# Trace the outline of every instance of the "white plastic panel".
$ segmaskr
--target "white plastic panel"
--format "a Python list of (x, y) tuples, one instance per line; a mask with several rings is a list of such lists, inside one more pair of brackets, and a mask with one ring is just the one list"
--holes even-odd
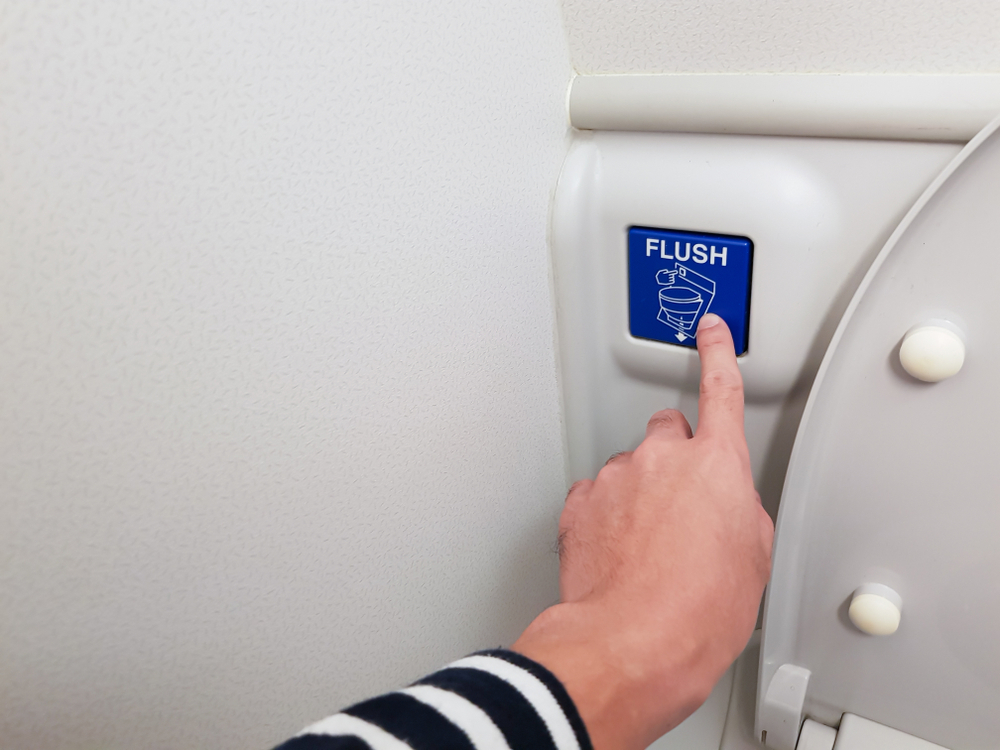
[(759, 660), (760, 630), (754, 632), (749, 643), (736, 663), (731, 697), (722, 739), (719, 750), (759, 750), (763, 747), (757, 742), (754, 723), (755, 703)]
[[(766, 687), (780, 665), (792, 663), (812, 671), (804, 714), (834, 725), (846, 711), (947, 747), (975, 750), (995, 749), (1000, 732), (1000, 570), (997, 433), (1000, 417), (997, 377), (1000, 367), (1000, 300), (995, 283), (1000, 276), (1000, 139), (993, 125), (975, 139), (915, 206), (880, 255), (842, 323), (815, 385), (796, 445), (778, 523), (775, 562), (765, 615), (760, 684)], [(935, 319), (948, 321), (964, 332), (967, 354), (962, 371), (941, 383), (920, 382), (904, 372), (899, 361), (900, 340), (916, 324)], [(888, 637), (873, 637), (856, 630), (846, 615), (852, 593), (861, 583), (878, 583), (896, 590), (906, 606), (898, 631)]]
[(833, 750), (837, 739), (837, 730), (814, 721), (807, 719), (803, 723), (795, 750)]
[(636, 446), (651, 412), (667, 407), (681, 408), (694, 423), (696, 419), (698, 362), (693, 350), (632, 338), (628, 332), (626, 233), (631, 225), (678, 229), (748, 236), (754, 243), (749, 351), (740, 361), (747, 389), (747, 427), (756, 480), (767, 508), (775, 511), (790, 447), (813, 375), (842, 312), (869, 264), (911, 204), (960, 148), (955, 145), (765, 137), (600, 132), (578, 136), (565, 163), (556, 194), (553, 231), (561, 359), (571, 479), (592, 476), (611, 453)]
[(651, 745), (648, 750), (718, 750), (721, 743), (734, 684), (735, 666), (732, 666), (721, 678), (704, 704), (683, 722)]
[[(847, 714), (843, 717), (833, 750), (947, 750), (940, 746), (851, 714)], [(796, 750), (808, 750), (800, 747)]]

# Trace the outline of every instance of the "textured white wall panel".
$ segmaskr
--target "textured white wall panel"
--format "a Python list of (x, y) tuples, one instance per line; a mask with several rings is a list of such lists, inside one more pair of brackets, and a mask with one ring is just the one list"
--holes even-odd
[(1000, 5), (994, 0), (881, 0), (877, 2), (810, 0), (562, 0), (572, 60), (578, 73), (1000, 73)]
[(468, 650), (506, 643), (557, 593), (551, 544), (565, 484), (545, 234), (549, 199), (565, 147), (564, 93), (570, 70), (557, 4), (524, 0), (495, 4), (436, 2), (39, 2), (7, 7), (0, 32), (0, 471), (0, 744), (12, 748), (262, 748), (350, 700), (390, 688)]

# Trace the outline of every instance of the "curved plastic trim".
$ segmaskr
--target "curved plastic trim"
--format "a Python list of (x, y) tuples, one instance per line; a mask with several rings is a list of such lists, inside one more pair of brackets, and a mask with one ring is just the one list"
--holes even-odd
[[(804, 435), (813, 428), (812, 415), (829, 369), (854, 314), (880, 270), (900, 240), (926, 206), (976, 150), (1000, 128), (1000, 117), (996, 117), (972, 139), (928, 187), (899, 224), (873, 262), (842, 317), (819, 368), (799, 424), (786, 475), (786, 482), (776, 524), (772, 576), (765, 598), (758, 691), (756, 730), (760, 729), (762, 704), (761, 697), (781, 664), (788, 662), (794, 649), (798, 608), (797, 599), (801, 592), (792, 579), (795, 570), (802, 566), (804, 551), (798, 543), (781, 543), (785, 534), (794, 534), (803, 527), (807, 503), (786, 503), (785, 498), (799, 490), (794, 484), (800, 475), (798, 464), (809, 458), (799, 455)], [(771, 602), (773, 591), (794, 589), (793, 595), (787, 598), (782, 611), (772, 610)]]
[(591, 75), (575, 77), (569, 91), (569, 120), (577, 129), (830, 137), (967, 142), (1000, 111), (1000, 75)]

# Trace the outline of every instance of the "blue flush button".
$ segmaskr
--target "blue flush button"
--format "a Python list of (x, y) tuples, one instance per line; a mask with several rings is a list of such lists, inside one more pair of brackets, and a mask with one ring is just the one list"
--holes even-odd
[(701, 315), (711, 312), (723, 318), (732, 332), (737, 355), (747, 352), (753, 242), (743, 237), (648, 228), (632, 227), (628, 235), (629, 283), (629, 319), (631, 336), (687, 347), (695, 347), (695, 332)]

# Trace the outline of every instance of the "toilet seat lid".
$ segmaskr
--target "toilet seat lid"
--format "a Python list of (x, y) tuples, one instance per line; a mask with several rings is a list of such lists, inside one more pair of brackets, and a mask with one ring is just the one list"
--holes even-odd
[[(945, 746), (965, 750), (993, 749), (1000, 734), (1000, 136), (998, 119), (973, 140), (921, 197), (882, 250), (848, 308), (819, 372), (796, 439), (779, 512), (773, 572), (766, 602), (757, 711), (773, 676), (784, 663), (810, 670), (803, 715), (834, 725), (846, 711)], [(900, 341), (911, 327), (933, 319), (946, 319), (963, 331), (967, 347), (965, 366), (955, 377), (933, 384), (917, 381), (902, 370), (898, 355)], [(846, 615), (854, 589), (868, 582), (893, 588), (903, 600), (899, 629), (890, 636), (864, 635)]]

